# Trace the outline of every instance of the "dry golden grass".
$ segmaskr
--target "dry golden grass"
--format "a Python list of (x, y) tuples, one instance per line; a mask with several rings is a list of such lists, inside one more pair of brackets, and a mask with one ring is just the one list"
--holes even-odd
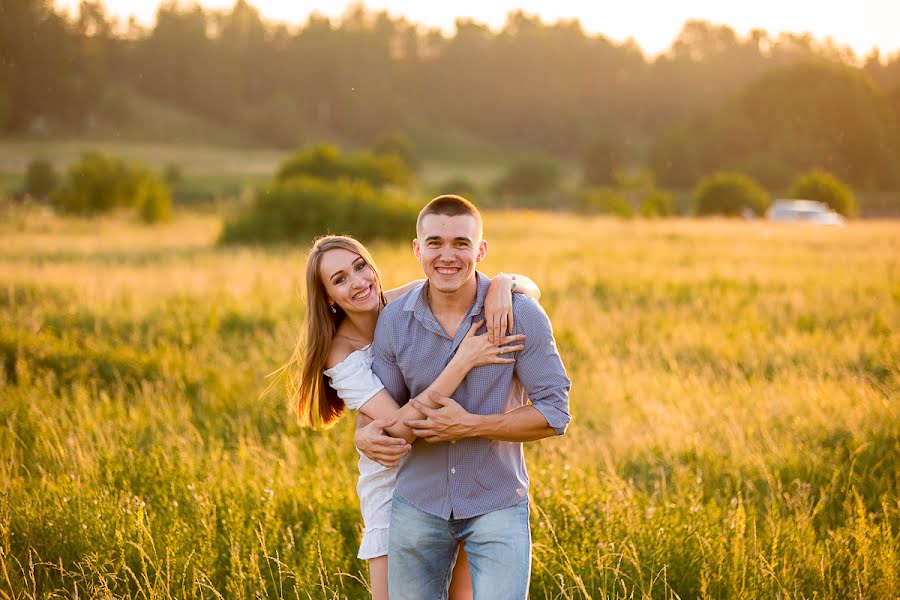
[[(573, 424), (565, 437), (527, 445), (532, 484), (534, 547), (532, 598), (896, 598), (900, 557), (900, 426), (898, 422), (900, 339), (900, 225), (893, 222), (855, 222), (840, 230), (724, 220), (625, 221), (532, 213), (493, 213), (486, 216), (489, 253), (483, 270), (525, 272), (538, 282), (572, 381)], [(259, 397), (266, 375), (288, 357), (301, 317), (302, 248), (219, 248), (214, 243), (222, 222), (214, 216), (181, 215), (168, 227), (144, 228), (118, 217), (87, 223), (31, 213), (13, 215), (0, 226), (0, 350), (6, 376), (0, 399), (0, 599), (63, 595), (133, 597), (364, 597), (364, 565), (354, 558), (360, 524), (354, 491), (355, 463), (348, 421), (327, 432), (300, 431), (273, 397)], [(407, 246), (376, 244), (370, 247), (390, 286), (421, 276)]]

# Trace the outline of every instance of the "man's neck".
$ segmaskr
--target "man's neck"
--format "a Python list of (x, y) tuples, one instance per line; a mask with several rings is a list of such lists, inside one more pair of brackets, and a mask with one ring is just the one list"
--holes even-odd
[(442, 292), (429, 285), (428, 290), (428, 301), (430, 309), (435, 316), (445, 316), (449, 317), (465, 315), (469, 312), (477, 297), (478, 284), (477, 271), (458, 289), (452, 292)]

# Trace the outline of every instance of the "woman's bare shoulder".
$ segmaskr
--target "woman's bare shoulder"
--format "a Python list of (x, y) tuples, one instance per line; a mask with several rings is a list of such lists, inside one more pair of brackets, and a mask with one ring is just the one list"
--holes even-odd
[(337, 334), (333, 339), (326, 361), (326, 369), (332, 368), (347, 358), (352, 353), (356, 350), (353, 344), (350, 340)]

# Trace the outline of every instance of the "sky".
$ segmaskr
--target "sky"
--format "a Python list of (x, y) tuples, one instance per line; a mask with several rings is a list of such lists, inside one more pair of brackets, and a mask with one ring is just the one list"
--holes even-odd
[[(900, 0), (757, 0), (753, 2), (726, 0), (619, 0), (615, 2), (604, 0), (458, 0), (438, 2), (426, 0), (367, 0), (364, 4), (370, 10), (386, 10), (392, 15), (405, 17), (410, 21), (442, 29), (452, 35), (455, 18), (468, 17), (495, 28), (502, 26), (508, 13), (517, 9), (540, 16), (547, 22), (578, 17), (587, 33), (600, 33), (620, 42), (632, 37), (649, 56), (669, 48), (685, 21), (691, 19), (701, 19), (730, 26), (743, 36), (754, 28), (762, 28), (774, 34), (781, 32), (810, 33), (819, 40), (829, 36), (840, 45), (848, 45), (861, 57), (877, 46), (885, 56), (900, 51)], [(339, 0), (249, 0), (265, 18), (300, 25), (305, 23), (311, 11), (338, 18), (351, 3)], [(132, 14), (144, 25), (152, 25), (160, 0), (104, 0), (108, 13), (124, 21)], [(209, 8), (229, 8), (235, 0), (202, 0), (198, 3)], [(75, 11), (80, 0), (56, 0), (57, 7)], [(192, 5), (194, 1), (179, 0), (182, 5)]]

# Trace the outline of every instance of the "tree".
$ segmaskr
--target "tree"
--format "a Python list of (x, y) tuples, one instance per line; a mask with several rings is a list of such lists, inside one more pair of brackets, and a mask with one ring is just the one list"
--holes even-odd
[(32, 160), (27, 167), (25, 177), (25, 193), (34, 198), (46, 200), (58, 184), (58, 177), (52, 163), (47, 158), (39, 157)]
[(165, 183), (141, 165), (128, 163), (118, 158), (97, 153), (88, 153), (69, 167), (65, 180), (51, 195), (51, 202), (60, 212), (83, 216), (93, 216), (108, 212), (119, 207), (136, 207), (139, 215), (145, 222), (167, 221), (171, 213), (171, 195)]
[(415, 171), (419, 167), (419, 162), (414, 143), (411, 139), (404, 131), (398, 129), (394, 129), (383, 132), (375, 141), (371, 147), (375, 155), (380, 156), (392, 155), (400, 158), (409, 170)]
[(318, 145), (299, 151), (282, 162), (276, 173), (276, 179), (284, 181), (296, 177), (307, 176), (334, 181), (340, 179), (362, 180), (377, 188), (389, 185), (400, 186), (407, 186), (412, 179), (412, 175), (399, 157), (393, 155), (379, 156), (366, 152), (344, 157), (336, 146), (326, 145)]
[(771, 203), (771, 198), (764, 188), (750, 177), (741, 173), (727, 172), (718, 172), (700, 179), (694, 193), (694, 205), (697, 215), (717, 215), (734, 216), (741, 215), (744, 210), (749, 209), (761, 216)]
[(631, 149), (624, 138), (604, 135), (597, 138), (587, 147), (583, 160), (583, 173), (585, 184), (592, 186), (606, 185), (613, 182), (613, 170), (627, 166), (631, 158)]
[(510, 196), (524, 196), (531, 197), (545, 195), (557, 186), (561, 177), (561, 171), (559, 165), (554, 161), (546, 157), (532, 157), (518, 162), (511, 166), (494, 184), (493, 191), (499, 195)]
[(825, 203), (833, 210), (847, 217), (854, 217), (857, 213), (857, 204), (853, 193), (849, 187), (831, 174), (821, 169), (813, 169), (797, 176), (791, 186), (789, 194), (791, 198), (814, 200)]
[(749, 86), (739, 99), (739, 109), (758, 138), (756, 150), (766, 153), (798, 170), (820, 166), (848, 181), (860, 184), (871, 183), (890, 184), (899, 165), (897, 147), (900, 131), (885, 94), (869, 79), (858, 71), (844, 66), (819, 62), (800, 64), (767, 74)]
[(675, 187), (685, 187), (695, 184), (700, 173), (699, 159), (697, 147), (698, 142), (690, 129), (685, 127), (676, 127), (660, 133), (654, 140), (649, 151), (648, 165), (662, 184)]

